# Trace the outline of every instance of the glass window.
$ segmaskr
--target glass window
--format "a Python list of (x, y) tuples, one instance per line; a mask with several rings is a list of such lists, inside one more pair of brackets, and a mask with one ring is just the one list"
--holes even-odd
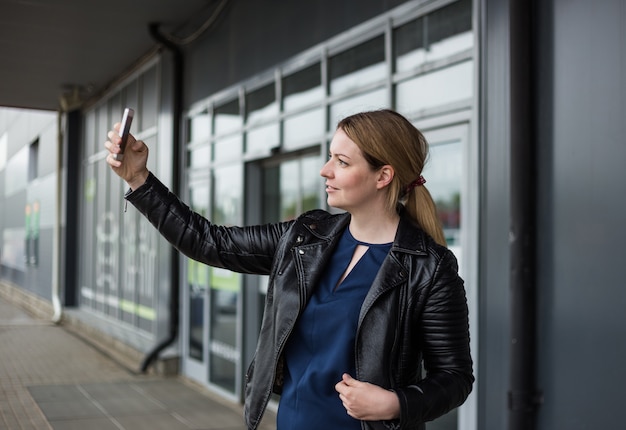
[(431, 146), (429, 160), (424, 169), (423, 175), (428, 181), (428, 188), (436, 204), (439, 216), (446, 235), (448, 246), (452, 248), (459, 245), (459, 234), (461, 220), (460, 215), (461, 184), (462, 178), (462, 150), (460, 141), (452, 141)]
[(393, 44), (394, 48), (395, 68), (396, 71), (403, 71), (410, 70), (422, 64), (426, 61), (426, 51), (424, 41), (424, 18), (421, 17), (395, 29), (394, 30)]
[(243, 170), (241, 164), (237, 164), (214, 169), (213, 175), (214, 185), (213, 194), (214, 192), (213, 205), (211, 216), (212, 222), (219, 225), (240, 225), (243, 219), (242, 212), (242, 198)]
[(430, 60), (439, 59), (473, 47), (472, 24), (472, 4), (471, 0), (461, 0), (437, 10), (426, 16), (427, 24), (427, 41), (429, 53), (428, 58)]
[(283, 100), (283, 107), (285, 111), (296, 109), (305, 106), (318, 103), (323, 99), (324, 93), (321, 83), (321, 67), (319, 62), (300, 71), (284, 77), (282, 82)]
[(123, 233), (120, 238), (121, 250), (121, 254), (123, 270), (120, 270), (120, 303), (121, 319), (126, 322), (131, 324), (136, 325), (138, 316), (136, 311), (137, 307), (137, 277), (139, 274), (139, 265), (137, 247), (139, 233), (138, 232), (139, 213), (136, 211), (128, 211), (121, 219)]
[(418, 112), (430, 108), (464, 100), (469, 100), (473, 95), (473, 61), (467, 61), (430, 73), (418, 76), (409, 80), (397, 84), (395, 91), (397, 108), (400, 111), (405, 113)]
[(334, 95), (350, 91), (385, 78), (387, 74), (387, 67), (385, 61), (384, 36), (381, 35), (355, 47), (349, 49), (334, 56), (329, 59), (330, 93)]
[(28, 173), (28, 160), (29, 156), (28, 147), (24, 147), (12, 156), (13, 157), (8, 158), (5, 170), (5, 184), (4, 192), (6, 197), (11, 195), (26, 188), (28, 180), (27, 171)]
[(308, 106), (316, 106), (311, 110), (288, 116), (283, 122), (283, 149), (291, 149), (321, 140), (325, 129), (325, 109), (318, 107), (324, 96), (324, 91), (321, 85), (321, 66), (319, 62), (283, 78), (282, 84), (283, 98), (283, 107), (286, 112)]
[(215, 135), (220, 135), (240, 129), (243, 125), (243, 119), (240, 113), (239, 104), (238, 100), (236, 99), (222, 105), (216, 107), (214, 113), (214, 127)]
[(206, 144), (191, 148), (189, 151), (187, 163), (189, 168), (196, 168), (205, 167), (209, 165), (211, 157), (210, 154), (210, 145)]
[[(151, 149), (148, 168), (157, 174), (160, 170), (157, 131), (157, 119), (160, 108), (158, 102), (158, 65), (154, 65), (113, 93), (109, 99), (85, 113), (86, 125), (83, 136), (85, 149), (83, 153), (81, 182), (83, 194), (81, 217), (84, 223), (80, 237), (79, 273), (81, 286), (81, 306), (89, 308), (112, 320), (122, 321), (143, 337), (157, 334), (158, 268), (158, 233), (148, 224), (140, 222), (138, 213), (131, 211), (121, 218), (125, 185), (111, 171), (98, 155), (102, 153), (102, 141), (114, 123), (120, 121), (123, 107), (127, 106), (135, 108), (138, 113), (133, 124), (132, 133), (143, 132), (142, 138)], [(147, 128), (153, 130), (146, 135)]]
[(276, 100), (275, 87), (275, 83), (270, 84), (246, 94), (246, 121), (248, 125), (252, 125), (271, 120), (276, 118), (278, 114), (278, 104)]
[(187, 162), (188, 167), (194, 168), (205, 167), (209, 165), (211, 158), (210, 147), (208, 143), (212, 132), (212, 125), (211, 116), (208, 111), (204, 111), (188, 119), (187, 123), (189, 139), (191, 146), (188, 153)]
[(273, 148), (280, 146), (279, 127), (279, 123), (274, 123), (254, 128), (249, 131), (246, 138), (246, 153), (251, 154), (253, 153), (266, 152)]
[(341, 101), (334, 104), (330, 107), (330, 122), (329, 127), (333, 130), (338, 122), (341, 119), (349, 115), (363, 111), (380, 109), (388, 106), (388, 91), (384, 88), (359, 95)]
[(317, 108), (306, 112), (291, 116), (285, 119), (283, 125), (283, 148), (287, 149), (298, 148), (299, 143), (310, 144), (316, 141), (321, 141), (323, 137), (325, 128), (325, 108)]
[(319, 193), (321, 185), (321, 178), (319, 174), (321, 166), (319, 156), (316, 154), (286, 161), (272, 166), (266, 167), (263, 171), (263, 222), (273, 222), (284, 221), (293, 219), (303, 212), (320, 207)]
[[(279, 110), (275, 92), (275, 84), (273, 83), (246, 94), (246, 119), (248, 126), (253, 126), (257, 124), (262, 124), (268, 121), (277, 121)], [(251, 128), (247, 134), (246, 145), (246, 153), (263, 152), (275, 147), (279, 146), (279, 124), (276, 122), (271, 124), (262, 125), (258, 127)]]
[(278, 177), (280, 193), (278, 200), (279, 216), (281, 220), (290, 220), (295, 219), (298, 213), (300, 213), (300, 201), (301, 203), (299, 183), (295, 180), (298, 179), (299, 164), (298, 160), (282, 163), (278, 168)]
[(214, 132), (218, 137), (214, 143), (214, 147), (213, 156), (215, 161), (219, 161), (231, 159), (241, 154), (243, 149), (243, 142), (242, 135), (238, 134), (220, 138), (226, 133), (241, 130), (243, 126), (243, 119), (239, 107), (239, 101), (236, 99), (230, 102), (216, 107), (214, 113)]
[(440, 59), (467, 50), (473, 46), (473, 36), (471, 31), (472, 21), (472, 10), (471, 0), (462, 0), (437, 10), (430, 14), (402, 25), (395, 29), (393, 40), (395, 64), (395, 71), (399, 72), (411, 70), (429, 61)]
[(243, 142), (243, 138), (241, 134), (238, 133), (236, 134), (218, 139), (214, 142), (213, 157), (215, 161), (231, 160), (235, 159), (242, 154)]
[(204, 111), (190, 118), (188, 122), (189, 141), (193, 143), (201, 142), (206, 140), (210, 138), (212, 131), (212, 126), (211, 117), (207, 111)]

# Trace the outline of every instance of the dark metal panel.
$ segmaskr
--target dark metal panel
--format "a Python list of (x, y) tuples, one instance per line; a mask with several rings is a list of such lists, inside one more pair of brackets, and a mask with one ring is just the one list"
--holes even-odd
[(81, 115), (77, 110), (66, 114), (66, 125), (62, 153), (66, 176), (64, 187), (65, 218), (64, 223), (67, 228), (63, 229), (61, 238), (62, 252), (60, 264), (62, 264), (62, 280), (61, 285), (63, 306), (71, 307), (77, 306), (79, 302), (79, 292), (78, 269), (77, 265), (79, 249), (78, 235), (80, 222), (79, 215), (79, 207), (84, 198), (80, 193), (79, 179), (80, 175), (81, 137)]
[(477, 384), (478, 396), (478, 429), (505, 429), (507, 425), (507, 397), (510, 354), (509, 339), (510, 326), (509, 321), (509, 220), (510, 216), (509, 205), (509, 118), (510, 92), (508, 2), (499, 0), (482, 0), (480, 4), (480, 96), (478, 117), (480, 122), (479, 143), (481, 147), (481, 199), (479, 213), (480, 220), (479, 273), (479, 355)]
[(539, 95), (540, 117), (541, 176), (540, 259), (540, 376), (546, 399), (539, 418), (541, 429), (565, 428), (569, 429), (614, 428), (623, 420), (623, 383), (626, 379), (626, 327), (624, 323), (626, 293), (623, 269), (625, 258), (626, 184), (623, 165), (626, 158), (626, 21), (626, 8), (621, 0), (595, 2), (554, 0), (548, 3), (553, 10), (546, 26), (549, 31), (541, 47), (546, 63), (538, 76), (543, 84)]

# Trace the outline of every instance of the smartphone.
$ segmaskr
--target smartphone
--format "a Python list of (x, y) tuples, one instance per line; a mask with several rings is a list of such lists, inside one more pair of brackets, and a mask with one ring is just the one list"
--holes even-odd
[(119, 161), (123, 160), (124, 153), (131, 125), (134, 115), (134, 110), (130, 108), (126, 108), (124, 111), (119, 131), (121, 139), (120, 146), (120, 152), (116, 154), (114, 158)]

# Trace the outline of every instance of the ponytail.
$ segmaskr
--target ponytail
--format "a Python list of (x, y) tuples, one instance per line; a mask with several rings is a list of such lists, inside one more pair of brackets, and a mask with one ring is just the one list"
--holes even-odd
[(415, 220), (424, 231), (428, 234), (439, 244), (443, 246), (447, 246), (441, 223), (437, 215), (437, 211), (436, 206), (429, 191), (424, 185), (420, 185), (413, 188), (407, 195), (404, 205), (411, 218)]

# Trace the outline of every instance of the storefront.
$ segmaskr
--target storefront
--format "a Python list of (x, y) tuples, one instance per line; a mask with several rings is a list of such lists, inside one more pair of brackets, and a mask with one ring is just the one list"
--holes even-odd
[[(429, 189), (437, 203), (449, 245), (457, 255), (466, 284), (471, 308), (475, 309), (476, 252), (472, 252), (477, 234), (477, 152), (475, 134), (476, 45), (471, 0), (430, 2), (410, 1), (370, 19), (227, 87), (201, 98), (190, 84), (195, 101), (187, 106), (182, 120), (184, 144), (180, 149), (181, 194), (192, 208), (218, 224), (239, 225), (288, 220), (309, 209), (326, 207), (321, 170), (337, 120), (356, 111), (391, 107), (404, 114), (424, 132), (431, 145), (430, 160), (424, 172)], [(165, 136), (174, 119), (167, 114), (167, 65), (157, 56), (86, 112), (82, 186), (80, 300), (80, 308), (101, 319), (106, 330), (144, 350), (164, 336), (170, 317), (167, 308), (173, 273), (180, 270), (180, 353), (182, 374), (232, 399), (241, 400), (245, 370), (252, 357), (260, 327), (267, 279), (259, 276), (247, 276), (205, 266), (181, 257), (175, 271), (171, 270), (171, 249), (134, 210), (125, 211), (123, 200), (124, 187), (103, 162), (102, 139), (126, 106), (134, 107), (138, 114), (131, 131), (150, 146), (150, 169), (171, 187), (174, 170), (167, 162), (175, 149)], [(430, 428), (472, 428), (471, 418), (458, 427), (457, 410)], [(472, 399), (460, 411), (466, 418), (475, 415)]]

